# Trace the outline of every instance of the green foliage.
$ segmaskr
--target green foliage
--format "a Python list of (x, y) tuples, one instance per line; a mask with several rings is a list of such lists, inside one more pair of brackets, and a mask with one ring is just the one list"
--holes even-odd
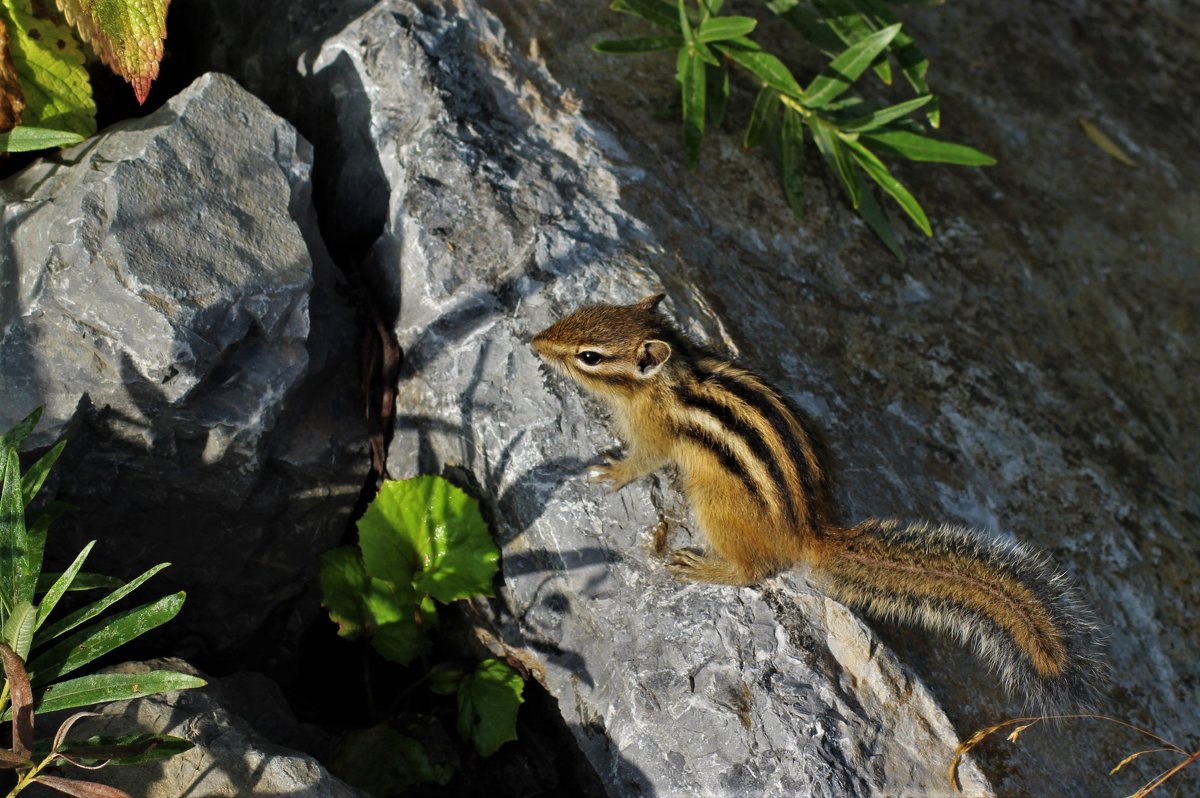
[(71, 145), (96, 132), (96, 110), (82, 42), (87, 42), (112, 70), (131, 84), (139, 102), (144, 102), (158, 71), (163, 52), (167, 0), (54, 0), (57, 7), (33, 0), (0, 0), (0, 21), (7, 30), (8, 47), (20, 89), (17, 106), (22, 107), (15, 127), (0, 130), (0, 153), (35, 150)]
[[(40, 408), (0, 437), (0, 638), (5, 680), (0, 696), (0, 718), (13, 719), (14, 737), (11, 751), (0, 750), (0, 768), (14, 768), (19, 780), (10, 797), (36, 782), (75, 796), (117, 796), (123, 794), (92, 783), (52, 776), (49, 771), (69, 760), (92, 767), (108, 764), (129, 764), (169, 756), (192, 747), (187, 741), (163, 735), (145, 735), (116, 739), (66, 740), (67, 731), (80, 718), (93, 713), (77, 713), (64, 721), (50, 746), (33, 741), (33, 713), (64, 710), (204, 685), (204, 681), (183, 673), (160, 671), (138, 674), (97, 674), (66, 679), (61, 678), (176, 616), (185, 598), (180, 592), (124, 612), (94, 620), (165, 566), (157, 566), (128, 583), (80, 571), (95, 542), (89, 543), (62, 575), (41, 574), (48, 522), (63, 508), (48, 506), (29, 516), (25, 508), (37, 495), (64, 444), (59, 442), (22, 475), (17, 450), (31, 433), (41, 413)], [(114, 588), (107, 595), (47, 625), (61, 598), (71, 590)]]
[[(744, 135), (745, 148), (764, 147), (778, 167), (784, 195), (797, 217), (802, 216), (804, 201), (803, 161), (806, 129), (826, 165), (834, 173), (854, 208), (897, 258), (904, 260), (889, 219), (877, 203), (869, 187), (872, 182), (898, 205), (922, 232), (932, 236), (932, 229), (921, 205), (881, 161), (879, 155), (971, 166), (992, 165), (992, 158), (968, 146), (936, 140), (926, 135), (925, 124), (913, 114), (923, 110), (925, 122), (936, 128), (940, 121), (939, 103), (926, 82), (928, 60), (882, 0), (765, 0), (768, 9), (791, 24), (812, 45), (833, 58), (804, 88), (780, 59), (749, 38), (758, 23), (748, 16), (719, 15), (723, 0), (660, 0), (615, 0), (610, 8), (668, 30), (669, 34), (596, 43), (597, 52), (629, 54), (675, 49), (683, 122), (683, 150), (690, 167), (698, 165), (707, 119), (721, 117), (705, 106), (715, 94), (722, 106), (728, 95), (728, 71), (735, 66), (747, 71), (761, 86)], [(893, 61), (917, 96), (892, 105), (878, 106), (849, 93), (851, 88), (868, 69), (890, 86)], [(724, 88), (713, 93), (713, 84)]]
[(448, 763), (434, 763), (425, 749), (419, 741), (389, 726), (381, 724), (347, 734), (329, 768), (343, 780), (373, 796), (394, 796), (422, 783), (445, 785), (454, 777), (454, 767)]
[[(477, 595), (492, 595), (492, 581), (498, 568), (499, 552), (474, 500), (439, 476), (427, 476), (385, 483), (358, 523), (359, 546), (334, 548), (322, 557), (319, 576), (324, 604), (343, 638), (367, 636), (376, 650), (386, 658), (406, 665), (429, 651), (428, 631), (437, 625), (436, 602), (444, 604)], [(514, 669), (500, 660), (488, 659), (470, 673), (451, 665), (435, 665), (423, 679), (434, 693), (457, 696), (459, 733), (483, 756), (491, 755), (507, 740), (516, 739), (515, 724), (524, 682)], [(354, 744), (371, 750), (390, 745), (401, 759), (415, 756), (405, 736), (375, 730)], [(355, 750), (345, 754), (350, 771), (354, 762), (373, 754)]]

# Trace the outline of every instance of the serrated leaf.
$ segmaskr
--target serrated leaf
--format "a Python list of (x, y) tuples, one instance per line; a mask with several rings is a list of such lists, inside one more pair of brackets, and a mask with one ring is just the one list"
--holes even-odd
[(108, 608), (128, 595), (162, 570), (169, 567), (169, 563), (162, 563), (152, 567), (129, 582), (119, 587), (106, 596), (71, 613), (42, 631), (36, 640), (39, 646), (73, 629), (99, 615)]
[(764, 86), (760, 90), (756, 98), (745, 134), (744, 141), (744, 148), (748, 150), (761, 146), (765, 143), (773, 117), (778, 114), (778, 91), (768, 86)]
[(675, 4), (660, 0), (616, 0), (610, 5), (611, 10), (636, 16), (661, 27), (675, 30), (678, 26)]
[(899, 262), (904, 263), (906, 259), (895, 234), (894, 228), (867, 185), (861, 172), (856, 172), (856, 178), (858, 182), (861, 201), (857, 210), (858, 214), (884, 244)]
[(700, 24), (697, 34), (700, 42), (713, 42), (737, 38), (745, 36), (754, 30), (757, 24), (755, 19), (743, 16), (710, 17)]
[[(30, 0), (0, 0), (0, 5), (7, 13), (10, 52), (23, 88), (26, 106), (22, 116), (22, 124), (32, 129), (58, 130), (85, 136), (91, 136), (96, 130), (95, 107), (83, 52), (71, 28), (57, 19), (39, 17), (34, 14)], [(31, 133), (22, 133), (16, 137), (16, 143), (29, 149)], [(9, 135), (8, 144), (13, 146), (15, 129)]]
[(7, 27), (0, 17), (0, 134), (5, 134), (20, 124), (25, 102), (18, 75), (9, 50)]
[(867, 175), (884, 189), (910, 217), (918, 227), (928, 236), (932, 236), (931, 226), (921, 206), (902, 183), (894, 177), (882, 162), (859, 142), (847, 142), (851, 155)]
[(677, 78), (680, 84), (682, 104), (684, 149), (689, 167), (693, 168), (697, 167), (703, 139), (705, 124), (706, 78), (706, 67), (699, 55), (684, 48), (679, 51), (677, 62)]
[(948, 142), (940, 141), (908, 131), (895, 130), (865, 132), (861, 134), (860, 141), (871, 143), (873, 149), (915, 161), (938, 162), (971, 166), (990, 166), (996, 163), (996, 159), (969, 146)]
[(524, 681), (515, 670), (502, 661), (495, 659), (487, 659), (480, 663), (472, 674), (463, 679), (458, 692), (458, 728), (461, 736), (472, 743), (481, 756), (490, 756), (505, 742), (517, 739), (515, 726), (518, 709), (523, 700)]
[(61, 454), (66, 445), (66, 441), (60, 441), (48, 451), (31, 466), (22, 478), (22, 490), (23, 500), (26, 506), (30, 504), (40, 490), (51, 469)]
[(780, 173), (785, 195), (794, 214), (799, 219), (804, 211), (804, 121), (800, 114), (792, 109), (785, 109), (782, 120), (781, 139)]
[(900, 31), (900, 25), (896, 24), (867, 36), (847, 49), (824, 68), (805, 90), (807, 98), (806, 104), (813, 108), (822, 108), (841, 94), (865, 71)]
[[(443, 478), (433, 476), (424, 476), (406, 480), (386, 481), (358, 524), (365, 568), (368, 574), (394, 582), (408, 573), (417, 594), (427, 594), (444, 603), (478, 594), (491, 595), (493, 577), (498, 567), (499, 553), (475, 501)], [(391, 552), (402, 550), (402, 556), (393, 559)]]
[(168, 0), (56, 0), (68, 21), (75, 26), (85, 41), (91, 44), (103, 60), (113, 71), (131, 84), (139, 103), (144, 103), (152, 83), (157, 78), (166, 34), (166, 13)]
[(619, 40), (607, 40), (599, 42), (593, 45), (593, 50), (598, 52), (619, 54), (651, 52), (678, 48), (683, 45), (683, 38), (677, 35), (664, 35), (660, 36), (641, 37)]
[(814, 116), (807, 120), (813, 135), (813, 139), (826, 162), (836, 175), (851, 201), (852, 206), (857, 209), (861, 201), (862, 194), (851, 157), (844, 143), (825, 120)]
[[(139, 674), (95, 674), (62, 681), (48, 686), (34, 695), (34, 708), (40, 714), (147, 696), (167, 692), (203, 687), (206, 683), (203, 679), (174, 671), (152, 671)], [(7, 719), (10, 715), (6, 712), (2, 718)]]
[(805, 102), (804, 92), (787, 67), (776, 57), (763, 51), (758, 45), (745, 38), (725, 41), (713, 44), (717, 50), (751, 72), (765, 84), (784, 94), (791, 96)]
[(185, 593), (181, 591), (96, 623), (66, 638), (31, 661), (29, 667), (34, 686), (43, 685), (88, 663), (173, 618), (184, 604)]
[(859, 132), (876, 130), (897, 119), (901, 118), (930, 103), (934, 98), (930, 95), (926, 95), (883, 108), (869, 111), (850, 118), (839, 119), (838, 128), (843, 131), (850, 132)]

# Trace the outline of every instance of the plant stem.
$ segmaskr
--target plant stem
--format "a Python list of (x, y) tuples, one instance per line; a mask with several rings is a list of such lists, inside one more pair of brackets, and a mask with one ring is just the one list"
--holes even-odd
[(20, 778), (18, 782), (8, 795), (7, 798), (13, 798), (35, 781), (40, 772), (50, 764), (57, 758), (57, 754), (53, 752), (40, 763), (35, 766)]

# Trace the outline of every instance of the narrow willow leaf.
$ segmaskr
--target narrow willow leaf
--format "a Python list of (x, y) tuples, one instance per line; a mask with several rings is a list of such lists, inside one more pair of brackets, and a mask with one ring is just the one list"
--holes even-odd
[(472, 743), (481, 756), (490, 756), (506, 741), (517, 739), (515, 726), (518, 709), (523, 700), (524, 681), (512, 667), (497, 659), (488, 659), (480, 663), (472, 674), (463, 680), (458, 691), (458, 728), (461, 736)]
[[(206, 684), (204, 680), (187, 674), (171, 671), (151, 671), (139, 674), (95, 674), (62, 681), (49, 686), (35, 694), (34, 705), (37, 712), (46, 713), (147, 696), (165, 692), (202, 687)], [(2, 717), (9, 718), (7, 713)]]
[(41, 150), (65, 147), (78, 143), (83, 140), (84, 136), (73, 132), (26, 126), (19, 126), (6, 133), (0, 133), (0, 153), (33, 152)]
[(185, 594), (181, 591), (87, 627), (36, 657), (28, 666), (35, 686), (43, 685), (88, 663), (173, 618), (183, 606)]
[[(0, 6), (6, 13), (11, 54), (22, 83), (26, 105), (22, 115), (22, 125), (35, 130), (58, 130), (85, 136), (93, 134), (96, 129), (96, 110), (84, 55), (79, 42), (71, 28), (60, 20), (34, 15), (30, 0), (0, 0)], [(30, 135), (15, 128), (8, 140), (9, 147), (15, 151), (15, 144), (27, 149), (31, 149)], [(48, 146), (61, 146), (64, 142), (34, 147), (39, 150)]]
[(800, 114), (792, 109), (784, 109), (781, 132), (781, 162), (780, 167), (782, 182), (786, 198), (796, 217), (801, 218), (804, 212), (804, 121)]
[(0, 654), (11, 700), (11, 707), (9, 716), (13, 718), (12, 729), (12, 751), (20, 756), (28, 758), (32, 750), (34, 729), (34, 715), (31, 683), (22, 658), (6, 643), (0, 643)]
[(51, 469), (61, 454), (66, 445), (66, 441), (60, 441), (33, 464), (22, 478), (22, 492), (24, 504), (28, 506), (40, 490)]
[(990, 166), (996, 163), (995, 159), (969, 146), (948, 142), (938, 141), (912, 132), (898, 131), (876, 131), (862, 133), (860, 139), (865, 142), (870, 141), (872, 149), (915, 161), (938, 162), (971, 166)]
[(697, 40), (693, 42), (695, 52), (703, 62), (713, 67), (721, 67), (722, 65), (713, 52), (707, 45)]
[(865, 183), (865, 179), (860, 171), (855, 173), (859, 184), (861, 201), (857, 211), (860, 216), (900, 263), (905, 263), (905, 257), (890, 221), (876, 200), (872, 192)]
[(825, 67), (806, 89), (807, 105), (814, 108), (822, 108), (842, 93), (864, 72), (900, 31), (900, 25), (897, 24), (867, 36), (850, 47)]
[(106, 736), (94, 736), (81, 740), (70, 740), (58, 749), (59, 753), (76, 764), (95, 765), (103, 761), (112, 766), (129, 765), (163, 760), (195, 748), (195, 743), (182, 738), (163, 734), (143, 733), (118, 737)]
[(934, 99), (931, 95), (924, 95), (913, 99), (880, 109), (870, 111), (855, 117), (839, 121), (838, 128), (843, 131), (850, 132), (868, 131), (875, 130), (928, 104)]
[(1086, 118), (1080, 117), (1079, 123), (1086, 136), (1104, 152), (1129, 167), (1136, 167), (1137, 163), (1119, 147), (1115, 141)]
[(612, 10), (636, 16), (661, 27), (675, 30), (678, 26), (675, 4), (660, 0), (615, 0), (610, 7)]
[(0, 769), (17, 769), (30, 768), (34, 767), (34, 762), (30, 759), (23, 757), (8, 750), (0, 748)]
[(76, 798), (134, 798), (130, 794), (117, 788), (98, 783), (47, 775), (43, 773), (33, 779), (38, 783)]
[(716, 68), (715, 80), (711, 74), (705, 78), (708, 93), (707, 104), (707, 118), (712, 127), (720, 127), (723, 123), (728, 104), (730, 92), (730, 70), (723, 65)]
[(906, 188), (896, 179), (879, 159), (859, 142), (847, 142), (853, 158), (871, 178), (893, 198), (927, 236), (932, 236), (931, 226), (921, 206)]
[[(71, 581), (65, 592), (79, 592), (91, 590), (119, 588), (125, 584), (124, 580), (111, 576), (87, 572), (79, 572)], [(63, 572), (48, 572), (44, 571), (39, 577), (37, 590), (38, 594), (45, 594), (63, 576)]]
[(677, 35), (664, 35), (618, 40), (609, 40), (598, 42), (593, 45), (593, 49), (598, 52), (619, 54), (651, 52), (678, 48), (683, 45), (683, 38)]
[(741, 16), (727, 16), (707, 19), (699, 26), (698, 37), (701, 42), (714, 42), (742, 37), (753, 31), (758, 23), (754, 18)]
[[(930, 90), (926, 79), (929, 63), (928, 59), (908, 32), (902, 29), (889, 46), (888, 51), (895, 57), (903, 75), (918, 95), (930, 95)], [(854, 0), (857, 6), (865, 12), (871, 15), (873, 23), (880, 27), (899, 23), (899, 20), (883, 0)], [(927, 109), (927, 117), (934, 128), (939, 126), (940, 120), (936, 100)]]
[(692, 27), (688, 16), (684, 0), (677, 0), (677, 11), (679, 28), (686, 44), (691, 45), (695, 38), (695, 32)]
[(133, 88), (139, 104), (145, 101), (152, 83), (157, 77), (163, 53), (163, 42), (166, 36), (166, 11), (168, 0), (123, 0), (116, 2), (101, 0), (56, 0), (65, 17), (77, 29), (84, 40), (90, 43), (101, 58), (115, 73), (129, 82)]
[(11, 448), (19, 449), (35, 428), (43, 412), (43, 407), (38, 406), (23, 419), (7, 431), (0, 435), (0, 450)]
[(22, 602), (13, 609), (2, 630), (3, 641), (9, 645), (23, 661), (27, 658), (31, 646), (37, 610), (30, 602)]
[(852, 159), (844, 143), (830, 127), (826, 121), (817, 117), (812, 117), (807, 120), (815, 142), (824, 159), (833, 171), (846, 191), (854, 208), (858, 209), (861, 199), (860, 183), (857, 179)]
[[(820, 13), (822, 19), (847, 46), (851, 46), (877, 31), (879, 26), (870, 19), (850, 0), (811, 0)], [(892, 80), (890, 67), (885, 57), (881, 54), (872, 65), (877, 75), (886, 85), (890, 85)]]
[(696, 169), (702, 144), (705, 124), (706, 74), (706, 67), (698, 54), (691, 54), (685, 49), (680, 51), (677, 70), (680, 76), (684, 133), (684, 148), (689, 167)]
[(743, 38), (716, 43), (714, 47), (733, 61), (750, 71), (764, 83), (782, 93), (805, 102), (804, 92), (787, 67), (776, 57), (763, 51), (752, 41)]
[(3, 476), (0, 486), (0, 598), (4, 602), (0, 609), (0, 624), (7, 620), (9, 610), (22, 602), (32, 602), (41, 561), (41, 552), (28, 534), (25, 524), (24, 505), (22, 499), (21, 478), (18, 454), (15, 449), (11, 448), (0, 452), (0, 472)]
[(35, 627), (35, 631), (41, 627), (48, 616), (52, 613), (60, 599), (72, 586), (83, 564), (96, 542), (92, 540), (84, 547), (71, 564), (54, 582), (47, 591), (39, 607)]
[(744, 137), (744, 148), (748, 150), (761, 146), (765, 143), (771, 117), (779, 112), (778, 91), (768, 86), (763, 86), (757, 96)]
[(797, 0), (768, 0), (767, 5), (770, 10), (784, 19), (801, 33), (803, 37), (819, 50), (830, 55), (835, 55), (844, 49), (844, 43), (830, 27), (808, 3)]
[(39, 646), (58, 637), (95, 617), (136, 589), (159, 572), (171, 564), (161, 563), (149, 569), (126, 584), (113, 591), (108, 595), (68, 615), (53, 624), (38, 635), (37, 642)]

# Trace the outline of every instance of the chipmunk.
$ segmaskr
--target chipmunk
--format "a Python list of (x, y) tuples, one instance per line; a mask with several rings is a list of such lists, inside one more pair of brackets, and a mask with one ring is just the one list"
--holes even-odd
[(1105, 672), (1097, 652), (1095, 628), (1068, 581), (1043, 556), (1023, 546), (982, 538), (961, 527), (868, 519), (848, 528), (835, 522), (827, 475), (807, 425), (781, 393), (750, 372), (707, 352), (680, 336), (656, 310), (665, 295), (657, 293), (629, 306), (594, 305), (581, 308), (534, 336), (531, 346), (542, 359), (606, 403), (628, 452), (623, 459), (608, 458), (593, 469), (592, 480), (620, 488), (669, 464), (677, 467), (686, 497), (710, 546), (706, 554), (683, 549), (671, 553), (667, 567), (678, 579), (746, 586), (806, 562), (819, 586), (832, 598), (883, 620), (899, 621), (953, 634), (972, 647), (1013, 692), (1047, 708), (1063, 707), (1089, 696)]

